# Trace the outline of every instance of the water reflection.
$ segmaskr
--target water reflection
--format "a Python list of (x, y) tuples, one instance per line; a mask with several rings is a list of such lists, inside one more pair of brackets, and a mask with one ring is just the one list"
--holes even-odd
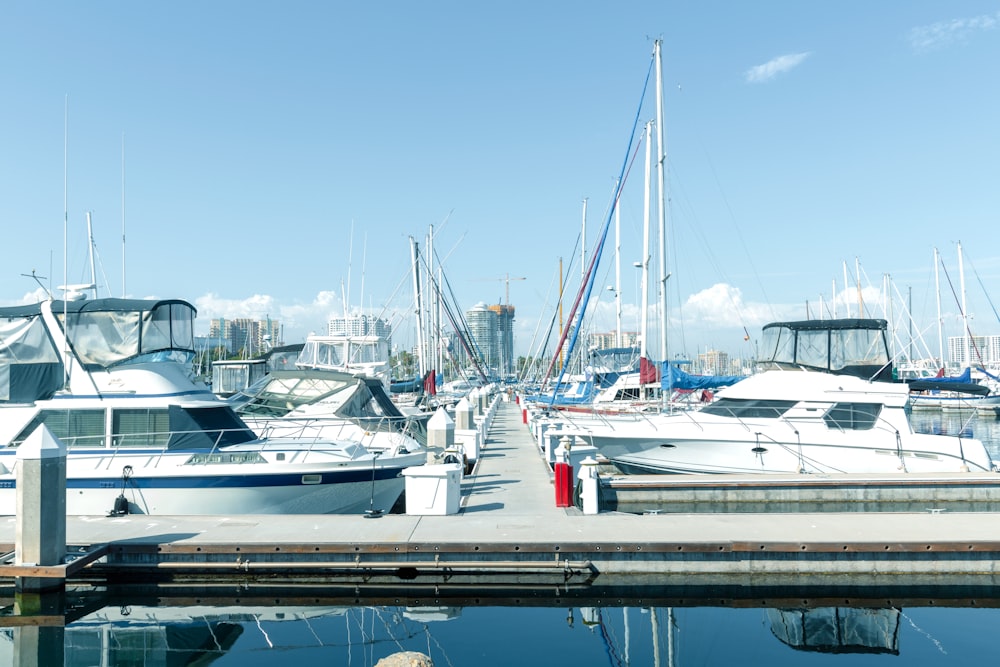
[(995, 415), (971, 410), (961, 411), (919, 410), (911, 413), (910, 420), (914, 430), (920, 433), (978, 438), (983, 442), (994, 461), (1000, 460), (1000, 420)]
[(771, 630), (775, 637), (790, 647), (799, 650), (827, 653), (880, 653), (899, 654), (899, 644), (900, 610), (891, 608), (883, 609), (840, 607), (825, 607), (812, 609), (767, 609), (766, 614)]
[(873, 598), (852, 600), (775, 598), (767, 599), (711, 598), (707, 589), (702, 597), (592, 600), (562, 600), (562, 604), (541, 593), (517, 599), (437, 600), (438, 604), (215, 605), (192, 599), (190, 604), (112, 604), (73, 609), (62, 628), (49, 617), (4, 615), (0, 639), (0, 664), (80, 667), (226, 665), (254, 666), (304, 664), (375, 665), (380, 659), (406, 650), (427, 654), (436, 665), (572, 664), (577, 667), (643, 665), (729, 665), (736, 661), (777, 665), (846, 664), (890, 653), (921, 664), (981, 658), (1000, 619), (1000, 598), (886, 598), (880, 606)]

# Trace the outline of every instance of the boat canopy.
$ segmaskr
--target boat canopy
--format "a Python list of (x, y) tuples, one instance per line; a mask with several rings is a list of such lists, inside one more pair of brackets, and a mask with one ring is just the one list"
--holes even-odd
[(181, 300), (98, 299), (90, 301), (70, 302), (78, 305), (78, 309), (64, 308), (54, 301), (52, 310), (66, 329), (70, 343), (85, 366), (106, 368), (135, 358), (156, 353), (176, 351), (195, 354), (193, 321), (197, 312), (191, 304)]
[[(403, 415), (387, 394), (380, 380), (339, 371), (316, 369), (299, 369), (283, 371), (273, 371), (227, 400), (239, 415), (265, 419), (297, 416), (291, 413), (297, 409), (322, 403), (326, 416), (347, 419), (370, 430), (390, 429), (409, 433), (422, 444), (426, 444), (426, 425)], [(301, 416), (315, 416), (318, 414), (306, 411)]]
[(69, 347), (87, 370), (99, 370), (130, 362), (168, 359), (189, 360), (194, 357), (194, 306), (182, 300), (141, 300), (108, 298), (85, 301), (56, 301), (0, 308), (0, 402), (28, 402), (49, 398), (64, 384), (64, 369), (58, 349), (42, 315), (44, 305), (50, 303), (52, 313), (66, 333)]
[(893, 371), (887, 338), (887, 321), (882, 319), (844, 318), (771, 323), (763, 327), (758, 365), (762, 368), (792, 366), (832, 373), (850, 375), (870, 380), (893, 381)]
[(310, 368), (342, 369), (355, 364), (386, 363), (389, 358), (389, 344), (384, 338), (373, 336), (340, 337), (336, 336), (323, 337), (319, 336), (310, 336), (305, 343), (296, 362), (299, 367)]

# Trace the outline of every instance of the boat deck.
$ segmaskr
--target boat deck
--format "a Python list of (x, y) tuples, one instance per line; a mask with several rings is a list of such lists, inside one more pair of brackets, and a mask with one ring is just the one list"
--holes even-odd
[[(354, 580), (390, 584), (418, 580), (440, 586), (462, 583), (550, 581), (560, 586), (583, 585), (609, 590), (648, 586), (837, 587), (849, 576), (852, 587), (914, 586), (939, 587), (995, 586), (1000, 555), (1000, 513), (943, 511), (939, 508), (904, 512), (663, 512), (644, 514), (609, 512), (586, 516), (578, 508), (556, 508), (551, 472), (514, 402), (500, 401), (475, 469), (462, 480), (460, 510), (452, 515), (412, 516), (404, 514), (363, 515), (69, 516), (66, 539), (81, 558), (62, 569), (63, 576), (115, 581), (242, 580), (254, 577), (303, 582)], [(58, 576), (58, 568), (18, 568), (0, 564), (0, 578)], [(15, 517), (0, 518), (0, 547), (12, 553), (16, 527)], [(691, 486), (738, 484), (735, 480), (713, 479), (684, 480), (678, 476), (666, 482)], [(991, 498), (1000, 497), (1000, 486), (987, 484)]]

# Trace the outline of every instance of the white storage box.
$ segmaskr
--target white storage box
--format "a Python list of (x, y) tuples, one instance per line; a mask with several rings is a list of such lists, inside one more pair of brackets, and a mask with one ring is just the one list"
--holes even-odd
[(431, 464), (406, 468), (403, 472), (405, 479), (405, 502), (407, 515), (449, 515), (458, 513), (461, 491), (462, 467), (460, 463), (450, 463), (446, 464)]

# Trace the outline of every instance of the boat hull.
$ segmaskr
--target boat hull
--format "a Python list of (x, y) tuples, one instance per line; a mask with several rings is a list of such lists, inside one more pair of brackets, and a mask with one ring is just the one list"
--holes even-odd
[[(388, 512), (402, 494), (405, 484), (403, 469), (426, 463), (426, 453), (417, 453), (396, 457), (390, 464), (376, 461), (293, 463), (283, 466), (270, 463), (185, 465), (190, 454), (143, 455), (111, 456), (71, 454), (67, 459), (66, 492), (68, 515), (108, 515), (113, 513), (120, 495), (128, 501), (128, 513), (160, 515), (295, 514), (352, 514), (374, 509)], [(0, 515), (16, 514), (17, 464), (6, 456), (7, 473), (0, 475)]]

